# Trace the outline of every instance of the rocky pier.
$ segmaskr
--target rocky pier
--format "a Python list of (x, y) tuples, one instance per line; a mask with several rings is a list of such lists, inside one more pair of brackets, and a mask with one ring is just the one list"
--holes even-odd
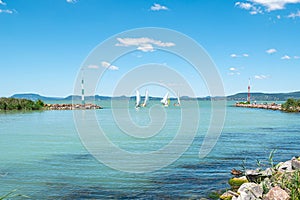
[(281, 104), (272, 103), (270, 104), (258, 104), (254, 103), (250, 104), (244, 103), (236, 103), (235, 106), (238, 107), (253, 108), (262, 109), (277, 110), (282, 110), (282, 108)]
[(98, 109), (102, 109), (102, 107), (98, 105), (94, 104), (84, 104), (86, 105), (78, 104), (45, 104), (44, 107), (45, 110), (85, 110)]

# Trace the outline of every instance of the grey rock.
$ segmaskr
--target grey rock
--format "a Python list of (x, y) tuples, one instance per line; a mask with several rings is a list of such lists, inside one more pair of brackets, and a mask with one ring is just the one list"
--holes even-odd
[(269, 177), (272, 176), (273, 172), (271, 168), (268, 168), (262, 172), (262, 175), (265, 176)]
[(273, 187), (272, 183), (270, 179), (271, 178), (265, 178), (260, 184), (262, 188), (268, 191)]
[(278, 167), (278, 171), (283, 172), (289, 172), (293, 171), (292, 166), (292, 160), (288, 160), (290, 161), (287, 161), (283, 163), (279, 163), (277, 167)]
[(292, 169), (296, 169), (294, 170), (300, 169), (300, 161), (299, 160), (295, 158), (296, 159), (294, 159), (290, 162), (292, 162), (291, 166), (292, 164)]
[(267, 170), (263, 171), (257, 170), (259, 169), (255, 170), (247, 170), (246, 169), (245, 174), (249, 182), (259, 183), (265, 179), (267, 177), (271, 176), (272, 174), (272, 170), (268, 168)]
[(264, 198), (264, 200), (289, 200), (290, 198), (289, 194), (284, 190), (282, 189), (278, 186), (272, 188), (271, 189), (266, 195)]
[(259, 184), (251, 183), (245, 183), (238, 189), (238, 193), (241, 194), (235, 199), (238, 200), (256, 200), (261, 199), (263, 194), (263, 190), (261, 186)]
[(261, 175), (261, 172), (258, 170), (246, 170), (245, 173), (246, 177), (248, 175)]
[(246, 170), (245, 173), (246, 178), (247, 176), (248, 181), (252, 182), (256, 181), (254, 180), (261, 175), (261, 172), (258, 170)]

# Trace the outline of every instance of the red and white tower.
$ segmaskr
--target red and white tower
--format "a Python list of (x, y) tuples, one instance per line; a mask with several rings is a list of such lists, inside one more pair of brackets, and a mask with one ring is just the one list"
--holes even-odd
[(250, 79), (249, 77), (248, 90), (247, 102), (250, 103)]
[(83, 107), (85, 104), (85, 98), (84, 94), (85, 96), (84, 89), (84, 80), (82, 77), (81, 85), (82, 91), (81, 95), (82, 105)]

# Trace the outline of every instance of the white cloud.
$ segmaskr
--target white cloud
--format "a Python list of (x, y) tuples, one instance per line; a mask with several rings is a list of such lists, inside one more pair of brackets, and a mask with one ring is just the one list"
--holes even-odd
[(287, 60), (296, 59), (300, 59), (300, 56), (291, 56), (285, 55), (280, 58), (283, 60)]
[(259, 7), (257, 7), (253, 6), (252, 9), (253, 10), (249, 13), (253, 15), (256, 14), (263, 14), (263, 12), (261, 8)]
[(88, 68), (91, 69), (99, 69), (99, 66), (95, 65), (89, 65)]
[(300, 0), (249, 0), (255, 4), (263, 6), (267, 9), (266, 10), (270, 12), (270, 11), (279, 10), (285, 9), (285, 5), (288, 4), (295, 4), (300, 3)]
[(266, 79), (270, 78), (269, 77), (269, 75), (255, 75), (254, 78), (257, 79), (261, 80)]
[[(237, 2), (236, 1), (235, 6), (241, 9), (248, 10), (251, 15), (262, 14), (265, 12), (269, 12), (277, 10), (283, 10), (287, 4), (299, 4), (300, 2), (300, 0), (247, 0), (244, 2)], [(300, 12), (296, 13), (292, 13), (287, 17), (290, 18), (300, 17)], [(280, 15), (276, 15), (277, 19), (281, 19), (281, 17)]]
[(14, 12), (14, 10), (6, 9), (2, 10), (4, 9), (0, 9), (0, 14), (3, 13), (9, 14), (13, 14)]
[(144, 52), (150, 52), (154, 51), (154, 48), (152, 44), (142, 44), (136, 48), (138, 49), (136, 50), (140, 50)]
[(145, 37), (141, 37), (143, 38), (117, 38), (117, 39), (120, 43), (117, 44), (117, 46), (138, 46), (142, 44), (153, 44), (162, 47), (168, 47), (175, 46), (175, 44), (170, 42), (164, 42)]
[(240, 75), (240, 73), (238, 69), (234, 67), (230, 67), (229, 70), (228, 76), (229, 75), (231, 76), (236, 75)]
[(300, 17), (300, 10), (299, 9), (296, 13), (292, 13), (286, 17), (290, 18), (294, 18), (292, 19), (299, 17)]
[(248, 3), (240, 2), (236, 2), (235, 5), (236, 6), (242, 9), (249, 10), (251, 9), (253, 5), (247, 2)]
[(231, 54), (230, 57), (234, 58), (243, 57), (249, 57), (249, 54), (243, 53), (245, 54), (239, 55), (235, 54)]
[(112, 65), (108, 62), (104, 61), (101, 62), (102, 67), (104, 67), (110, 70), (114, 70), (114, 71), (119, 69), (119, 67)]
[(247, 2), (237, 2), (236, 1), (235, 6), (241, 9), (248, 10), (251, 15), (255, 15), (259, 13), (262, 14), (263, 12), (260, 7), (255, 6), (253, 3)]
[(153, 4), (150, 9), (153, 11), (166, 10), (168, 10), (168, 7), (155, 3), (154, 2), (154, 6)]
[(271, 54), (276, 53), (278, 51), (276, 49), (272, 48), (267, 50), (266, 49), (266, 53)]
[(175, 44), (171, 42), (163, 42), (159, 40), (155, 40), (150, 38), (144, 37), (141, 38), (118, 38), (116, 39), (120, 42), (115, 45), (116, 46), (126, 46), (124, 47), (132, 46), (136, 46), (138, 51), (139, 50), (145, 52), (150, 52), (154, 51), (154, 45), (160, 47), (170, 47), (175, 46)]
[(286, 60), (292, 59), (291, 58), (291, 57), (287, 55), (283, 55), (285, 56), (281, 57), (281, 59)]
[(5, 7), (6, 3), (1, 0), (0, 1), (0, 5), (4, 5)]
[(74, 3), (72, 4), (79, 2), (76, 0), (66, 0), (67, 3)]

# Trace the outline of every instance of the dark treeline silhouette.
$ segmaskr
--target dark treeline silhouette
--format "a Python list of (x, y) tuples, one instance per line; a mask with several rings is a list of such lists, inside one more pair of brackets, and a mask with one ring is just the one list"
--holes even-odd
[(39, 110), (43, 109), (44, 105), (44, 102), (40, 100), (34, 101), (26, 99), (8, 98), (3, 98), (0, 98), (0, 110), (4, 111), (9, 110)]

